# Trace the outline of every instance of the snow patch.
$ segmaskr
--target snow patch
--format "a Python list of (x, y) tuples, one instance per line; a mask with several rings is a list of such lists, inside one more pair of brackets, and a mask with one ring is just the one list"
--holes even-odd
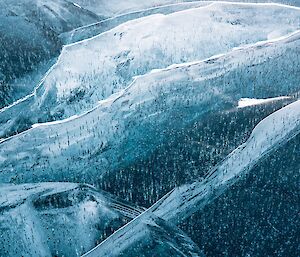
[(264, 99), (246, 98), (241, 98), (238, 103), (238, 108), (243, 108), (251, 106), (266, 104), (271, 102), (283, 100), (287, 99), (291, 99), (291, 97), (285, 96), (279, 96), (281, 97), (268, 98)]
[(37, 123), (32, 125), (32, 128), (38, 128), (36, 127), (46, 126), (58, 124), (64, 123), (75, 119), (79, 117), (78, 115), (74, 115), (70, 117), (65, 119), (51, 122), (41, 123)]
[(73, 5), (77, 7), (82, 9), (82, 7), (78, 4), (73, 2)]

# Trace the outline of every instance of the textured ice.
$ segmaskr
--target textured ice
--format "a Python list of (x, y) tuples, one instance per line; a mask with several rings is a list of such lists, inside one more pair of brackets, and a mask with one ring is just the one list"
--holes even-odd
[(149, 0), (145, 1), (133, 0), (122, 1), (114, 0), (107, 1), (103, 0), (94, 1), (96, 0), (77, 0), (77, 3), (86, 8), (87, 9), (91, 10), (99, 15), (107, 17), (115, 16), (119, 14), (132, 12), (150, 8), (153, 7), (161, 6), (170, 4), (174, 3), (183, 2), (185, 1), (171, 0)]
[[(59, 34), (73, 29), (78, 27), (99, 21), (101, 18), (88, 10), (80, 9), (69, 2), (64, 0), (49, 0), (45, 1), (33, 0), (4, 0), (0, 2), (0, 22), (1, 26), (0, 35), (0, 82), (1, 86), (0, 97), (0, 108), (12, 103), (15, 100), (31, 92), (38, 82), (42, 77), (40, 73), (44, 73), (51, 65), (50, 60), (58, 56), (62, 46), (62, 42), (59, 38)], [(27, 77), (30, 73), (30, 79)]]
[[(0, 256), (30, 256), (34, 255), (41, 256), (79, 256), (89, 250), (127, 222), (141, 214), (145, 210), (137, 207), (132, 207), (127, 203), (116, 198), (102, 191), (98, 191), (89, 185), (66, 183), (40, 183), (36, 184), (23, 184), (18, 186), (5, 184), (1, 184), (0, 205), (0, 218), (1, 222), (0, 229), (1, 234), (0, 241)], [(130, 248), (126, 247), (122, 253), (125, 256), (203, 256), (198, 246), (193, 243), (191, 239), (176, 227), (153, 215), (146, 221), (140, 224), (143, 234), (137, 234), (130, 244)]]
[(64, 44), (69, 44), (84, 40), (98, 35), (123, 23), (131, 20), (148, 16), (155, 14), (169, 14), (187, 9), (199, 7), (209, 5), (210, 2), (197, 1), (195, 2), (189, 2), (166, 5), (154, 7), (132, 12), (127, 13), (118, 15), (107, 19), (101, 20), (101, 21), (77, 28), (71, 31), (60, 34), (60, 38), (63, 40)]
[(104, 99), (128, 86), (135, 76), (144, 74), (153, 69), (164, 68), (172, 64), (196, 61), (227, 51), (234, 47), (268, 39), (272, 34), (284, 35), (299, 28), (300, 20), (299, 9), (285, 6), (271, 5), (237, 4), (223, 3), (211, 3), (211, 4), (167, 15), (155, 15), (127, 22), (113, 29), (88, 40), (67, 46), (63, 50), (56, 65), (48, 72), (33, 94), (7, 108), (0, 110), (1, 138), (30, 128), (32, 124), (66, 118), (81, 113), (95, 107), (98, 101)]
[[(145, 1), (135, 0), (128, 0), (124, 2), (116, 0), (112, 0), (108, 1), (102, 0), (94, 1), (96, 0), (77, 0), (77, 4), (78, 3), (85, 8), (98, 14), (99, 15), (108, 17), (113, 16), (124, 13), (137, 11), (139, 10), (146, 9), (151, 7), (155, 7), (177, 3), (193, 2), (188, 0), (149, 0)], [(298, 0), (287, 0), (283, 1), (279, 0), (270, 1), (262, 0), (255, 0), (251, 1), (245, 0), (235, 0), (231, 2), (254, 2), (258, 3), (273, 2), (289, 4), (299, 6)], [(206, 2), (212, 2), (210, 1), (203, 1)], [(202, 2), (200, 1), (194, 1), (197, 2)], [(223, 2), (222, 0), (218, 2)]]
[(136, 257), (134, 256), (149, 257), (155, 256), (164, 257), (169, 257), (176, 256), (189, 257), (204, 256), (197, 245), (195, 245), (191, 239), (183, 232), (175, 226), (158, 217), (153, 214), (151, 214), (142, 220), (138, 219), (134, 223), (136, 226), (133, 233), (128, 234), (122, 238), (124, 242), (116, 241), (118, 247), (102, 248), (101, 246), (93, 249), (82, 256), (89, 257), (112, 256), (121, 256)]
[[(170, 220), (174, 220), (175, 224), (178, 220), (185, 218), (193, 212), (195, 207), (200, 208), (216, 197), (231, 185), (252, 169), (257, 162), (287, 142), (300, 133), (300, 99), (263, 119), (255, 128), (246, 143), (242, 145), (235, 150), (222, 162), (206, 176), (204, 180), (190, 185), (186, 185), (174, 190), (166, 199), (162, 200), (161, 206), (155, 208), (154, 213), (160, 217)], [(170, 207), (169, 211), (166, 205)]]
[[(10, 1), (5, 0), (0, 3), (0, 38), (3, 50), (0, 59), (0, 107), (36, 87), (32, 93), (0, 110), (0, 256), (150, 256), (241, 256), (294, 256), (297, 251), (298, 204), (297, 183), (299, 175), (300, 105), (299, 94), (300, 54), (300, 8), (270, 3), (257, 4), (202, 1), (153, 0), (147, 1), (58, 0), (42, 1), (38, 0)], [(71, 43), (64, 47), (57, 61), (38, 84), (35, 83), (55, 58), (64, 43)]]
[[(298, 82), (300, 65), (298, 52), (299, 42), (299, 31), (289, 36), (277, 40), (267, 41), (236, 49), (226, 54), (217, 56), (200, 62), (190, 63), (159, 70), (143, 76), (137, 77), (129, 87), (117, 94), (113, 95), (85, 114), (63, 122), (41, 125), (3, 141), (0, 145), (0, 180), (4, 182), (36, 182), (45, 181), (49, 179), (57, 181), (63, 180), (84, 182), (93, 181), (95, 175), (100, 176), (121, 166), (134, 161), (137, 157), (146, 155), (164, 140), (164, 136), (174, 128), (182, 128), (207, 114), (236, 107), (240, 98), (267, 98), (297, 93), (299, 89)], [(248, 82), (255, 76), (253, 83)]]
[[(253, 168), (255, 164), (267, 155), (274, 151), (300, 133), (300, 102), (299, 100), (274, 113), (263, 120), (256, 126), (246, 143), (242, 145), (235, 150), (222, 162), (213, 169), (203, 180), (182, 186), (173, 190), (135, 219), (117, 231), (112, 235), (91, 251), (91, 256), (106, 256), (110, 251), (110, 256), (119, 256), (129, 245), (130, 240), (134, 240), (139, 233), (142, 233), (140, 229), (141, 225), (154, 215), (163, 219), (177, 224), (197, 210), (201, 209), (221, 194)], [(113, 245), (119, 247), (114, 247), (113, 251), (111, 251)]]
[(0, 256), (79, 256), (93, 247), (103, 239), (124, 224), (141, 213), (143, 209), (136, 207), (132, 207), (124, 201), (117, 200), (116, 198), (104, 192), (95, 190), (93, 187), (81, 184), (63, 183), (41, 183), (37, 184), (30, 184), (14, 185), (2, 184), (0, 192)]

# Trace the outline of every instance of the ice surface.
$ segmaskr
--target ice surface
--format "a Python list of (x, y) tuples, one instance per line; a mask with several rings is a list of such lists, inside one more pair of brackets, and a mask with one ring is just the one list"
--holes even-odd
[(107, 236), (143, 211), (143, 209), (131, 206), (102, 191), (98, 191), (87, 185), (67, 183), (41, 183), (39, 184), (24, 184), (16, 186), (12, 185), (2, 184), (0, 188), (0, 256), (79, 256), (93, 247)]
[[(67, 31), (71, 29), (89, 24), (97, 21), (99, 18), (97, 15), (90, 11), (81, 9), (77, 6), (74, 5), (74, 4), (64, 0), (50, 0), (46, 1), (34, 0), (24, 0), (20, 1), (14, 0), (4, 0), (0, 2), (1, 10), (1, 17), (3, 20), (6, 14), (7, 19), (15, 17), (15, 21), (18, 23), (26, 23), (26, 19), (31, 22), (35, 24), (38, 28), (42, 27), (42, 22), (44, 22), (44, 29), (51, 27), (53, 31), (59, 34)], [(23, 24), (17, 24), (19, 26)]]
[[(92, 186), (72, 183), (40, 183), (32, 184), (13, 185), (2, 184), (0, 188), (0, 218), (1, 222), (0, 229), (1, 234), (0, 241), (0, 256), (31, 256), (35, 254), (39, 256), (79, 256), (94, 247), (97, 243), (104, 239), (114, 231), (143, 212), (143, 208), (132, 207), (126, 202), (118, 200), (114, 197), (104, 192), (95, 190)], [(136, 233), (130, 244), (130, 248), (125, 248), (122, 254), (126, 256), (202, 256), (200, 249), (179, 229), (154, 215), (152, 215), (148, 220), (140, 224), (141, 234)]]
[(175, 189), (166, 195), (149, 209), (120, 229), (91, 251), (91, 256), (106, 256), (113, 246), (119, 246), (113, 248), (113, 252), (111, 252), (111, 256), (118, 256), (125, 249), (129, 247), (131, 240), (135, 240), (134, 235), (139, 234), (141, 224), (154, 215), (168, 221), (172, 221), (174, 225), (188, 217), (194, 212), (202, 208), (216, 198), (253, 168), (255, 164), (267, 155), (276, 150), (279, 146), (284, 144), (300, 133), (300, 99), (263, 119), (255, 128), (246, 143), (240, 146), (234, 151), (222, 162), (213, 169), (204, 180), (190, 184), (185, 185)]
[[(298, 158), (300, 153), (297, 148), (300, 136), (300, 89), (299, 85), (300, 63), (300, 8), (276, 4), (253, 4), (203, 1), (189, 2), (172, 0), (128, 1), (77, 0), (73, 2), (64, 0), (4, 0), (0, 4), (0, 40), (4, 51), (0, 51), (0, 107), (35, 87), (33, 93), (0, 110), (0, 256), (133, 256), (203, 256), (202, 250), (207, 250), (207, 243), (201, 229), (201, 223), (194, 220), (209, 211), (208, 205), (226, 191), (222, 198), (230, 198), (231, 189), (259, 195), (241, 182), (251, 172), (253, 182), (264, 190), (268, 190), (270, 180), (276, 180), (271, 191), (280, 202), (278, 208), (271, 206), (274, 213), (266, 213), (264, 209), (275, 203), (268, 198), (264, 207), (254, 204), (253, 213), (262, 211), (262, 215), (255, 217), (265, 229), (249, 228), (251, 221), (241, 226), (242, 198), (229, 212), (236, 214), (221, 218), (212, 211), (213, 221), (204, 221), (209, 228), (220, 226), (213, 232), (220, 239), (233, 216), (238, 234), (223, 240), (211, 240), (207, 254), (215, 255), (265, 255), (292, 256), (296, 248), (297, 221), (292, 221), (299, 208), (293, 201), (297, 200)], [(63, 42), (73, 42), (64, 47), (60, 57), (36, 87), (35, 82), (59, 52)], [(134, 203), (124, 201), (98, 188), (103, 188)], [(289, 156), (292, 164), (278, 160)], [(269, 180), (264, 184), (263, 175), (268, 171)], [(250, 247), (239, 241), (249, 240)], [(268, 227), (273, 232), (264, 237)], [(258, 250), (271, 242), (265, 251)], [(22, 89), (27, 80), (31, 84)], [(283, 184), (276, 183), (278, 179), (284, 180)], [(249, 216), (246, 208), (244, 220)], [(230, 250), (238, 245), (238, 251)], [(262, 193), (260, 199), (269, 195)]]
[(77, 28), (71, 31), (67, 32), (61, 34), (60, 37), (63, 41), (65, 45), (78, 42), (92, 37), (98, 35), (123, 23), (131, 20), (148, 16), (155, 14), (169, 14), (191, 8), (194, 8), (208, 5), (211, 3), (209, 2), (196, 1), (198, 2), (190, 2), (173, 4), (160, 6), (127, 13), (118, 15), (107, 19), (101, 20), (101, 21)]
[(1, 26), (0, 33), (0, 82), (1, 86), (0, 95), (0, 108), (12, 103), (15, 100), (31, 92), (37, 83), (33, 80), (24, 80), (28, 75), (33, 76), (40, 73), (41, 71), (45, 72), (42, 66), (46, 64), (47, 69), (52, 66), (48, 62), (53, 58), (58, 56), (62, 46), (62, 42), (59, 38), (59, 34), (87, 24), (93, 23), (100, 20), (101, 18), (89, 11), (77, 7), (65, 0), (49, 0), (45, 1), (33, 0), (4, 0), (0, 2), (0, 22)]
[[(292, 94), (299, 91), (298, 80), (298, 74), (300, 67), (298, 51), (299, 43), (299, 32), (278, 40), (268, 41), (236, 49), (229, 53), (198, 62), (175, 66), (148, 74), (137, 78), (128, 88), (104, 101), (97, 107), (83, 115), (57, 124), (44, 124), (5, 140), (0, 145), (0, 182), (37, 182), (50, 180), (87, 181), (94, 181), (94, 175), (100, 176), (104, 173), (134, 161), (137, 157), (146, 155), (160, 144), (164, 139), (165, 134), (161, 132), (169, 133), (173, 128), (180, 129), (207, 114), (236, 107), (240, 98), (266, 98)], [(255, 76), (253, 83), (248, 82)]]
[(153, 7), (166, 5), (179, 2), (183, 2), (184, 1), (172, 0), (149, 0), (145, 1), (131, 0), (124, 1), (112, 0), (108, 1), (102, 0), (76, 0), (79, 4), (87, 9), (92, 10), (98, 14), (102, 16), (104, 16), (109, 17), (119, 15), (117, 14), (132, 12), (149, 8)]
[(122, 238), (124, 242), (117, 241), (117, 247), (112, 246), (105, 249), (100, 246), (95, 248), (82, 256), (87, 257), (114, 256), (121, 256), (136, 257), (134, 256), (149, 257), (155, 256), (162, 257), (169, 257), (176, 256), (189, 257), (204, 256), (197, 245), (196, 246), (188, 236), (175, 226), (152, 214), (142, 220), (138, 219), (132, 222), (136, 225), (133, 233), (131, 233)]
[[(117, 15), (121, 13), (132, 12), (152, 7), (167, 5), (176, 3), (193, 2), (188, 0), (150, 0), (146, 1), (134, 0), (127, 0), (126, 2), (115, 0), (106, 1), (104, 0), (77, 0), (77, 3), (89, 10), (93, 11), (102, 16), (106, 16), (108, 17)], [(271, 1), (267, 0), (234, 0), (233, 2), (253, 2), (257, 3), (274, 2), (294, 5), (299, 6), (298, 0), (284, 0), (286, 1), (278, 0)], [(194, 1), (195, 3), (199, 1)], [(222, 0), (218, 2), (223, 2)], [(206, 1), (209, 2), (211, 1)]]
[[(224, 252), (228, 256), (245, 256), (249, 255), (262, 256), (274, 255), (281, 256), (293, 256), (298, 250), (298, 244), (296, 240), (300, 223), (298, 218), (300, 208), (297, 204), (299, 197), (300, 165), (299, 161), (300, 157), (300, 134), (286, 144), (282, 144), (255, 165), (251, 172), (241, 178), (232, 186), (216, 199), (208, 204), (204, 209), (200, 210), (184, 221), (180, 223), (180, 228), (188, 234), (203, 250), (206, 256), (213, 257), (222, 256)], [(266, 106), (260, 106), (261, 110)]]
[[(155, 208), (154, 213), (160, 217), (169, 220), (173, 220), (175, 223), (189, 216), (195, 209), (199, 209), (218, 196), (225, 190), (253, 168), (256, 163), (268, 154), (287, 142), (300, 133), (300, 99), (263, 119), (255, 128), (246, 143), (240, 146), (234, 151), (219, 165), (209, 173), (203, 181), (197, 182), (191, 185), (186, 185), (174, 190), (169, 196), (162, 200), (161, 206)], [(170, 206), (170, 211), (166, 206)]]
[(95, 37), (64, 48), (57, 63), (47, 74), (33, 94), (7, 108), (0, 111), (1, 137), (5, 137), (24, 130), (30, 128), (32, 124), (66, 118), (83, 112), (95, 107), (98, 101), (104, 99), (128, 86), (135, 76), (144, 74), (153, 69), (164, 68), (169, 65), (179, 63), (198, 61), (219, 53), (225, 52), (233, 47), (271, 38), (275, 32), (277, 36), (286, 34), (299, 28), (300, 20), (299, 9), (275, 5), (232, 4), (226, 3), (213, 3), (202, 7), (195, 8), (167, 15), (155, 15), (128, 22)]

